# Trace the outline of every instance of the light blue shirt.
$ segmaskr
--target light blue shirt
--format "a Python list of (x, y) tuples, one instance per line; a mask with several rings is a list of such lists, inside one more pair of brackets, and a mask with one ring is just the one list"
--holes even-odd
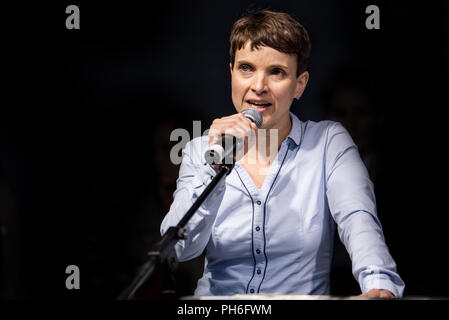
[[(373, 184), (361, 159), (356, 146), (346, 129), (339, 123), (330, 121), (312, 122), (302, 122), (292, 113), (292, 130), (284, 140), (260, 190), (256, 187), (246, 170), (237, 162), (231, 173), (219, 183), (215, 190), (196, 212), (186, 227), (188, 238), (178, 242), (175, 248), (179, 260), (184, 261), (197, 257), (206, 249), (205, 267), (203, 276), (198, 282), (195, 295), (225, 295), (258, 293), (281, 294), (313, 294), (326, 295), (330, 293), (330, 269), (332, 260), (335, 225), (352, 261), (352, 272), (364, 293), (374, 288), (390, 290), (396, 297), (402, 297), (405, 284), (396, 272), (396, 265), (386, 246), (381, 224), (377, 216)], [(204, 153), (208, 144), (208, 137), (204, 136), (191, 140), (183, 150), (183, 157), (173, 203), (161, 226), (162, 235), (171, 226), (175, 226), (209, 183), (216, 172), (209, 166), (204, 164)]]

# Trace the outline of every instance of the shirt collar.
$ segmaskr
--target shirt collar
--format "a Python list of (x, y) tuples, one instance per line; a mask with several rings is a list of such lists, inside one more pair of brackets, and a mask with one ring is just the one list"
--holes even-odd
[(301, 128), (301, 122), (298, 118), (297, 116), (290, 112), (291, 122), (292, 120), (292, 126), (290, 132), (287, 137), (291, 139), (296, 145), (299, 145), (301, 138), (302, 131)]

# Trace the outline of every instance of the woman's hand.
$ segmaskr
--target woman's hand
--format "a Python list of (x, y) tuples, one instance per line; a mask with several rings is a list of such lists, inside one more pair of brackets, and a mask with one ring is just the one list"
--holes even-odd
[(223, 134), (231, 135), (237, 138), (242, 139), (250, 135), (251, 130), (257, 130), (256, 124), (248, 120), (244, 114), (240, 113), (216, 119), (213, 121), (208, 133), (209, 139), (209, 145), (213, 144), (219, 140)]
[(387, 290), (376, 289), (372, 289), (367, 292), (363, 294), (359, 295), (360, 297), (377, 298), (396, 298), (391, 292)]
[[(257, 132), (257, 128), (256, 124), (248, 120), (244, 114), (240, 113), (216, 119), (213, 121), (208, 133), (209, 139), (209, 146), (219, 141), (223, 135), (228, 135), (236, 137), (238, 139), (242, 139), (244, 143), (244, 150), (247, 150), (248, 146), (248, 138), (252, 131)], [(218, 172), (219, 168), (219, 165), (215, 164), (210, 165)]]

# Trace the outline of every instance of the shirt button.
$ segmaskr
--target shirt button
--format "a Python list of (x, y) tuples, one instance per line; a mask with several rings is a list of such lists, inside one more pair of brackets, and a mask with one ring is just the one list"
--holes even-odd
[(262, 253), (261, 252), (260, 249), (257, 249), (256, 252), (258, 254)]
[(261, 205), (261, 201), (259, 200), (256, 201), (257, 205)]
[(260, 227), (258, 225), (256, 228), (256, 231), (260, 231)]
[(250, 293), (254, 293), (254, 289), (250, 289)]
[(257, 271), (257, 274), (261, 274), (261, 270), (259, 268)]

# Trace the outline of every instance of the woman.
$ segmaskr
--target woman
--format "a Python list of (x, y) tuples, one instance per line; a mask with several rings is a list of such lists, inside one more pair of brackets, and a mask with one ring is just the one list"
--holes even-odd
[[(329, 294), (329, 278), (336, 221), (339, 234), (352, 260), (353, 274), (360, 284), (363, 295), (371, 297), (402, 297), (405, 284), (396, 272), (396, 266), (385, 243), (380, 222), (377, 217), (373, 185), (353, 141), (347, 131), (337, 121), (303, 122), (290, 112), (292, 101), (300, 98), (307, 84), (309, 76), (306, 68), (311, 45), (307, 32), (295, 18), (286, 13), (263, 10), (239, 19), (233, 26), (230, 39), (232, 98), (237, 114), (214, 120), (207, 137), (196, 138), (189, 142), (183, 152), (183, 159), (173, 203), (161, 226), (162, 233), (177, 223), (215, 175), (216, 169), (204, 163), (204, 150), (224, 133), (242, 138), (256, 132), (256, 143), (246, 145), (243, 157), (237, 161), (232, 171), (216, 188), (214, 193), (200, 207), (187, 225), (188, 239), (177, 242), (176, 249), (179, 260), (190, 260), (206, 250), (205, 271), (196, 288), (195, 295), (227, 295), (247, 293), (296, 294)], [(263, 115), (262, 131), (239, 112), (247, 108), (257, 108)]]

